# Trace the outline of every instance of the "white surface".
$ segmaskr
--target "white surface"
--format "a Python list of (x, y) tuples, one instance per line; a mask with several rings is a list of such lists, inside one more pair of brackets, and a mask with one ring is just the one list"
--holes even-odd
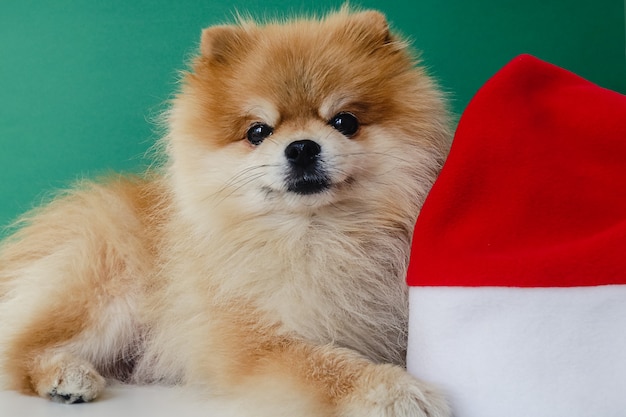
[(100, 398), (91, 403), (69, 405), (53, 403), (42, 398), (22, 395), (11, 391), (0, 391), (0, 417), (70, 417), (74, 416), (107, 417), (141, 416), (160, 417), (211, 417), (217, 415), (212, 413), (210, 405), (201, 403), (187, 397), (174, 388), (153, 386), (149, 387), (125, 386), (118, 385), (107, 388)]
[(408, 367), (411, 373), (439, 385), (446, 392), (457, 417), (621, 417), (626, 416), (626, 286), (568, 288), (515, 288), (411, 287), (410, 292), (410, 317)]

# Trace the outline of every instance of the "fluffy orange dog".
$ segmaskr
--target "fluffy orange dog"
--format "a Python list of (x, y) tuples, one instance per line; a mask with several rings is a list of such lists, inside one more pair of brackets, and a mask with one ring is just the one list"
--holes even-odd
[(240, 401), (239, 415), (358, 416), (448, 416), (446, 403), (424, 383), (411, 378), (402, 368), (406, 334), (407, 304), (404, 280), (413, 226), (421, 204), (442, 163), (449, 144), (447, 116), (441, 94), (398, 37), (390, 33), (385, 18), (379, 13), (341, 11), (320, 20), (303, 19), (260, 25), (245, 20), (237, 25), (212, 27), (203, 32), (200, 52), (166, 116), (169, 131), (162, 143), (167, 159), (162, 168), (139, 178), (119, 177), (83, 184), (26, 217), (22, 228), (4, 243), (0, 260), (0, 381), (4, 386), (68, 403), (94, 400), (105, 387), (105, 377), (140, 383), (161, 382), (199, 388), (213, 396)]

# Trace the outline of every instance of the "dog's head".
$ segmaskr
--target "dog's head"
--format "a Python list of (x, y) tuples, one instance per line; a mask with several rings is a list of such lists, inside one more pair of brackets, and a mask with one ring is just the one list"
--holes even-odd
[(176, 98), (169, 114), (168, 150), (170, 159), (170, 173), (181, 207), (200, 216), (210, 208), (221, 207), (237, 215), (250, 214), (313, 212), (352, 203), (350, 210), (358, 211), (367, 205), (395, 201), (415, 212), (432, 182), (448, 145), (448, 123), (442, 97), (431, 80), (416, 64), (405, 43), (390, 32), (385, 18), (378, 12), (351, 13), (344, 10), (320, 20), (304, 19), (260, 25), (247, 21), (234, 25), (210, 27), (203, 32), (199, 57), (185, 76), (181, 93)]

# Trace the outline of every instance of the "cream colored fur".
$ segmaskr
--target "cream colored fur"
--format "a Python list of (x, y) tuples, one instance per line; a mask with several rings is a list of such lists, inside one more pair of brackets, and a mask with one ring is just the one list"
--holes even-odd
[[(407, 300), (404, 280), (413, 226), (420, 207), (442, 163), (449, 144), (448, 122), (441, 94), (411, 56), (405, 43), (389, 32), (385, 18), (376, 12), (352, 13), (344, 9), (321, 20), (298, 20), (260, 25), (248, 21), (205, 30), (200, 53), (166, 116), (169, 130), (162, 144), (167, 160), (163, 167), (138, 179), (120, 176), (80, 185), (22, 219), (22, 228), (4, 243), (0, 259), (0, 381), (4, 387), (30, 392), (62, 402), (91, 401), (104, 387), (102, 376), (142, 383), (181, 384), (229, 404), (230, 415), (305, 416), (447, 416), (448, 410), (440, 395), (402, 370), (406, 341)], [(287, 190), (285, 149), (292, 141), (310, 139), (321, 145), (320, 158), (332, 184), (327, 189), (308, 195)], [(355, 114), (362, 125), (353, 137), (347, 137), (327, 124), (339, 111)], [(256, 121), (274, 127), (273, 134), (256, 146), (246, 140), (246, 130)]]

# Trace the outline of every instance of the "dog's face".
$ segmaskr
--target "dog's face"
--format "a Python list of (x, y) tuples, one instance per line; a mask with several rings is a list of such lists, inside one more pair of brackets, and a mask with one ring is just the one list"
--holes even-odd
[(384, 16), (374, 12), (351, 14), (340, 12), (321, 21), (301, 20), (285, 24), (222, 26), (206, 29), (202, 36), (201, 56), (197, 58), (170, 113), (169, 151), (171, 160), (171, 173), (184, 208), (198, 213), (211, 206), (220, 206), (242, 213), (309, 212), (355, 200), (366, 201), (391, 200), (400, 188), (406, 192), (419, 192), (417, 183), (430, 183), (447, 143), (447, 129), (442, 99), (427, 76), (415, 66), (403, 43), (390, 34)]

